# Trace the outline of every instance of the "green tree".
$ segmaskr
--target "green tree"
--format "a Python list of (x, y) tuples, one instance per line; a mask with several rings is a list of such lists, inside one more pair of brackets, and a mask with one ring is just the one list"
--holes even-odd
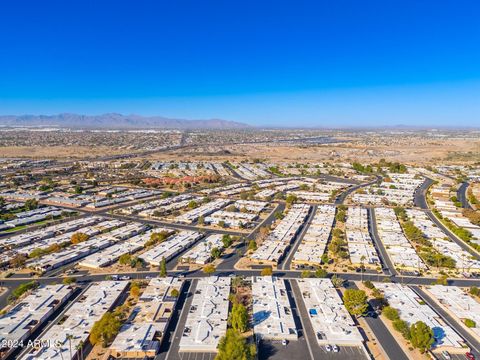
[(212, 259), (216, 259), (220, 257), (221, 255), (221, 250), (219, 248), (215, 247), (214, 246), (211, 250), (211, 254), (210, 254)]
[(436, 284), (440, 285), (444, 285), (444, 286), (448, 285), (448, 279), (447, 275), (442, 275), (436, 280)]
[(403, 337), (407, 340), (410, 340), (411, 336), (410, 332), (410, 328), (407, 322), (403, 320), (399, 319), (395, 319), (397, 320), (393, 321), (393, 326), (395, 330), (401, 333)]
[(216, 270), (215, 266), (212, 264), (208, 264), (203, 267), (203, 271), (204, 273), (209, 275), (213, 274)]
[(471, 294), (475, 296), (480, 296), (480, 289), (478, 287), (474, 286), (472, 286), (469, 291), (470, 293)]
[(272, 276), (273, 272), (273, 271), (271, 267), (264, 267), (261, 272), (261, 276)]
[(160, 272), (159, 276), (162, 277), (166, 277), (167, 275), (166, 259), (163, 257), (160, 263)]
[(338, 211), (337, 216), (336, 214), (336, 219), (338, 222), (342, 222), (342, 223), (346, 221), (346, 213), (347, 212), (339, 210), (341, 211)]
[(75, 232), (71, 237), (71, 243), (73, 244), (77, 244), (85, 241), (89, 239), (89, 235), (79, 232)]
[(289, 194), (288, 196), (287, 194), (286, 201), (287, 205), (290, 205), (298, 201), (298, 200), (297, 196), (293, 194)]
[(366, 291), (354, 289), (346, 289), (344, 295), (343, 299), (346, 308), (350, 314), (357, 317), (363, 315), (366, 311), (368, 307)]
[(476, 326), (476, 322), (474, 320), (470, 319), (469, 319), (468, 318), (464, 320), (465, 325), (469, 328), (475, 328)]
[(301, 273), (301, 278), (309, 278), (313, 277), (313, 273), (311, 271), (307, 270), (303, 270)]
[(135, 298), (138, 298), (140, 294), (140, 288), (138, 284), (132, 284), (131, 288), (130, 289), (130, 295)]
[(239, 303), (234, 303), (236, 304), (233, 304), (232, 310), (229, 317), (229, 323), (232, 328), (237, 331), (241, 333), (245, 332), (247, 330), (248, 322), (248, 315), (247, 310), (245, 306)]
[(257, 245), (255, 240), (251, 240), (249, 241), (248, 250), (255, 251), (257, 249)]
[(37, 208), (38, 208), (39, 204), (37, 199), (27, 199), (24, 205), (25, 210), (30, 211), (28, 210), (33, 210)]
[(410, 330), (410, 339), (412, 346), (418, 349), (423, 353), (431, 348), (431, 347), (434, 342), (433, 330), (422, 321), (419, 321), (411, 325)]
[(73, 277), (65, 277), (62, 281), (63, 284), (68, 285), (72, 284), (76, 282), (76, 279)]
[(331, 281), (333, 285), (335, 288), (339, 288), (339, 287), (343, 286), (344, 280), (343, 278), (339, 277), (335, 274), (334, 274), (331, 279)]
[(250, 345), (247, 345), (245, 338), (241, 336), (238, 332), (233, 329), (228, 329), (225, 336), (220, 339), (218, 347), (218, 354), (216, 355), (215, 360), (254, 360), (256, 353), (256, 349), (254, 344)]
[(128, 265), (130, 264), (132, 259), (130, 254), (124, 254), (120, 256), (119, 260), (119, 264), (124, 265)]
[(145, 243), (145, 247), (147, 247), (161, 243), (167, 239), (170, 233), (167, 231), (162, 231), (160, 232), (155, 232), (150, 235), (150, 239)]
[(318, 278), (326, 278), (328, 276), (328, 272), (325, 270), (321, 268), (318, 268), (315, 272), (315, 277)]
[(224, 249), (225, 248), (227, 248), (231, 246), (233, 242), (232, 237), (228, 234), (224, 234), (222, 237), (222, 241)]
[(178, 298), (180, 294), (180, 293), (178, 289), (175, 288), (171, 290), (170, 296), (173, 297)]
[(371, 289), (375, 288), (374, 284), (369, 280), (367, 280), (363, 282), (364, 286), (370, 289)]
[(383, 310), (382, 312), (384, 316), (388, 319), (392, 321), (398, 320), (400, 318), (399, 315), (398, 310), (392, 307), (388, 306), (386, 306)]
[(27, 258), (25, 255), (21, 254), (17, 254), (11, 259), (10, 259), (9, 263), (10, 267), (17, 268), (19, 268), (25, 265)]
[(110, 342), (115, 338), (121, 328), (122, 322), (118, 313), (106, 312), (101, 319), (95, 322), (90, 333), (90, 340), (93, 345), (95, 345), (102, 342), (103, 347), (107, 347)]
[(321, 258), (322, 263), (324, 264), (328, 264), (329, 262), (328, 254), (326, 253), (324, 253)]

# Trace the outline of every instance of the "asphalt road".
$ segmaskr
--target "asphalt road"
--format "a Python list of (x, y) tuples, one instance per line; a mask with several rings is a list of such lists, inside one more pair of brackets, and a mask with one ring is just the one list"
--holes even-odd
[(352, 193), (360, 188), (365, 187), (372, 185), (381, 181), (381, 177), (377, 175), (377, 179), (373, 181), (353, 186), (349, 188), (345, 191), (340, 194), (335, 201), (335, 204), (338, 205), (343, 204), (346, 198)]
[(374, 243), (374, 245), (381, 260), (382, 264), (382, 268), (384, 272), (390, 275), (397, 275), (397, 271), (396, 271), (393, 263), (388, 255), (385, 247), (382, 242), (378, 233), (376, 221), (375, 212), (373, 208), (367, 208), (369, 223), (369, 228), (370, 234)]
[(425, 209), (429, 209), (426, 199), (426, 192), (428, 189), (434, 182), (433, 180), (427, 177), (425, 177), (425, 181), (424, 182), (416, 191), (414, 195), (414, 205), (420, 208)]
[(434, 301), (426, 292), (422, 290), (417, 286), (411, 286), (412, 290), (416, 292), (439, 316), (445, 320), (447, 324), (454, 328), (457, 333), (466, 341), (475, 357), (478, 358), (480, 355), (480, 342), (465, 329), (463, 325), (458, 322), (454, 317), (449, 314)]
[(480, 256), (474, 251), (470, 248), (470, 246), (460, 239), (447, 228), (430, 210), (427, 210), (426, 213), (429, 218), (446, 234), (447, 234), (450, 239), (455, 242), (463, 249), (468, 252), (474, 257), (477, 259), (480, 259)]
[[(367, 324), (374, 334), (377, 341), (391, 360), (409, 360), (408, 356), (404, 352), (401, 347), (395, 339), (393, 335), (387, 328), (379, 317), (363, 317)], [(352, 281), (348, 284), (350, 288), (359, 289)]]
[(462, 203), (462, 207), (468, 209), (472, 209), (468, 200), (467, 191), (469, 184), (470, 183), (464, 182), (460, 185), (460, 186), (457, 191), (457, 197), (458, 201)]
[(305, 234), (309, 227), (311, 222), (315, 215), (317, 207), (316, 205), (313, 205), (308, 216), (306, 220), (303, 224), (300, 233), (296, 236), (293, 245), (292, 243), (287, 251), (286, 257), (285, 255), (281, 262), (278, 266), (278, 268), (283, 270), (286, 269), (290, 269), (292, 260), (294, 255), (298, 248)]
[(177, 305), (178, 316), (178, 320), (175, 325), (175, 327), (172, 326), (172, 331), (174, 328), (173, 336), (169, 339), (168, 344), (168, 349), (166, 352), (162, 352), (156, 356), (155, 360), (182, 360), (179, 351), (179, 346), (180, 342), (188, 315), (189, 309), (190, 309), (196, 287), (197, 283), (194, 279), (191, 284), (189, 288), (183, 290), (185, 298), (181, 308)]
[[(301, 333), (305, 338), (308, 351), (303, 354), (296, 355), (295, 359), (307, 359), (307, 354), (312, 360), (329, 359), (352, 359), (365, 360), (366, 358), (365, 353), (359, 347), (349, 346), (339, 346), (340, 351), (337, 353), (327, 352), (324, 347), (319, 345), (316, 338), (315, 332), (311, 323), (308, 311), (303, 301), (301, 292), (297, 282), (294, 280), (286, 281), (287, 292), (291, 298), (291, 303), (295, 303), (292, 307), (292, 313), (294, 314), (294, 318), (299, 317), (296, 321), (297, 329), (301, 329)], [(299, 320), (300, 324), (297, 324)]]
[[(189, 304), (191, 304), (193, 292), (197, 282), (187, 280), (184, 284), (175, 308), (166, 331), (158, 354), (155, 358), (155, 360), (165, 360), (174, 340), (174, 335), (177, 331), (179, 322), (184, 309), (186, 309), (185, 304), (189, 299)], [(182, 320), (185, 321), (186, 317)]]

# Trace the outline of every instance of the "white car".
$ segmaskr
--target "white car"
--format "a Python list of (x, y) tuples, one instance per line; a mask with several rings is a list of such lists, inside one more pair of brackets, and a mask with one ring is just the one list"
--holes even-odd
[(451, 359), (451, 357), (448, 351), (442, 351), (442, 355), (444, 359), (449, 360)]
[(282, 341), (282, 345), (285, 346), (286, 346), (288, 342), (286, 341), (288, 340), (284, 339)]
[(128, 276), (124, 275), (126, 276), (122, 276), (118, 279), (123, 280), (130, 280), (130, 276)]
[(331, 352), (332, 350), (331, 346), (327, 344), (326, 346), (325, 344), (325, 349), (327, 352)]
[(340, 351), (339, 350), (339, 349), (337, 345), (333, 345), (332, 348), (334, 353), (335, 351), (335, 353)]

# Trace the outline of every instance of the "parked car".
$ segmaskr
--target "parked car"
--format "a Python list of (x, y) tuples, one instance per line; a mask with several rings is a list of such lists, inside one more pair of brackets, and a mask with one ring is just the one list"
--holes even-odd
[(339, 352), (339, 349), (337, 345), (333, 345), (332, 348), (333, 352)]
[(285, 346), (286, 346), (288, 342), (286, 341), (288, 340), (284, 339), (282, 341), (282, 345)]
[(442, 351), (442, 353), (441, 353), (443, 358), (447, 360), (450, 360), (451, 358), (450, 353), (449, 355), (448, 351)]
[(325, 349), (327, 352), (331, 352), (332, 350), (331, 346), (327, 344), (326, 346), (325, 344)]
[(471, 360), (475, 360), (475, 355), (474, 357), (473, 353), (469, 352), (468, 351), (465, 355), (467, 359)]
[(119, 279), (122, 280), (130, 280), (130, 276), (124, 275), (125, 276), (120, 276)]

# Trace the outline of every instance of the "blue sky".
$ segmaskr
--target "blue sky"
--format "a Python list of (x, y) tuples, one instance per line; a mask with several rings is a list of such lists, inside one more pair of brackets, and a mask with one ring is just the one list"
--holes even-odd
[(3, 2), (0, 9), (0, 114), (76, 112), (90, 114), (114, 112), (189, 118), (220, 118), (260, 125), (296, 126), (366, 126), (377, 125), (480, 126), (480, 3), (476, 1), (247, 1), (48, 1), (18, 1)]

